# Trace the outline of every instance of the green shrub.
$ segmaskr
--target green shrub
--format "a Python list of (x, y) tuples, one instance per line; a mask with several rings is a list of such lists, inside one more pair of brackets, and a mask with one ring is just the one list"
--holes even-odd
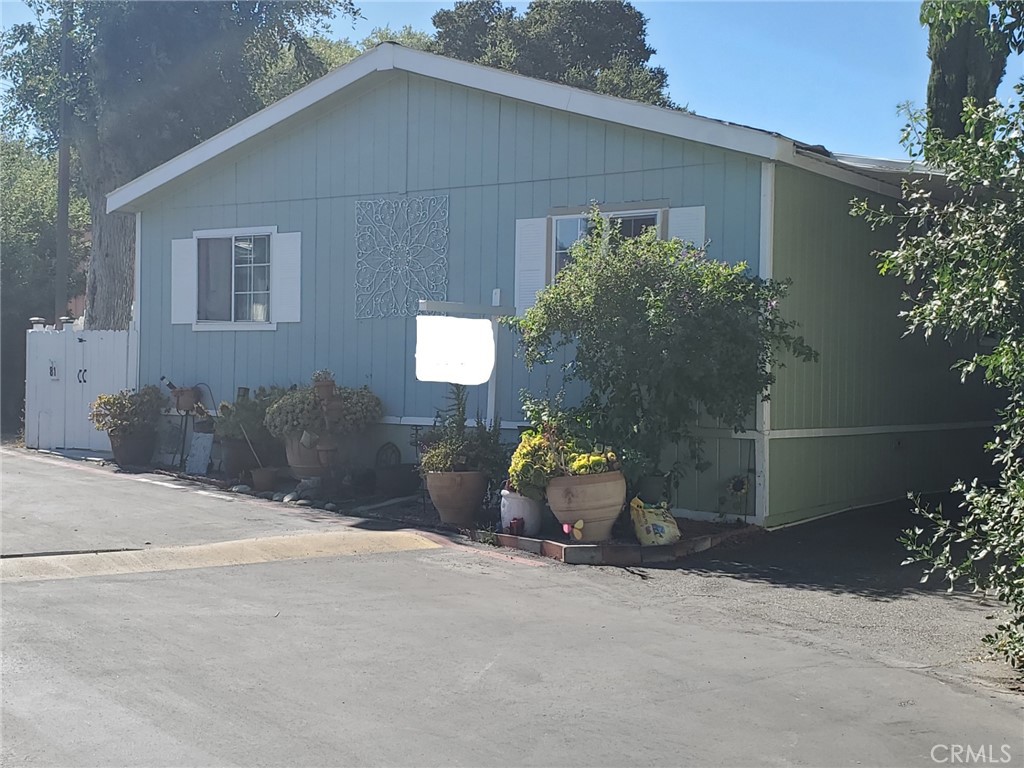
[(466, 386), (452, 384), (449, 398), (449, 405), (437, 415), (434, 428), (423, 437), (420, 444), (421, 453), (420, 464), (421, 473), (437, 472), (482, 471), (493, 480), (504, 477), (508, 467), (509, 452), (500, 442), (500, 426), (496, 424), (489, 428), (478, 419), (474, 427), (466, 427)]
[(331, 432), (338, 435), (359, 434), (379, 420), (383, 414), (382, 401), (367, 386), (357, 388), (339, 387), (328, 409), (328, 427)]
[(271, 435), (278, 438), (285, 438), (291, 435), (301, 435), (305, 430), (318, 435), (325, 431), (324, 417), (319, 400), (310, 386), (289, 390), (268, 407), (264, 421), (265, 426)]
[(700, 460), (700, 441), (693, 431), (700, 410), (741, 432), (759, 398), (765, 398), (786, 352), (809, 361), (817, 356), (794, 331), (796, 324), (783, 318), (778, 307), (789, 285), (750, 276), (745, 264), (731, 265), (713, 260), (677, 240), (660, 241), (652, 228), (638, 238), (628, 238), (595, 211), (590, 234), (572, 247), (572, 259), (524, 316), (506, 321), (518, 332), (527, 367), (552, 361), (554, 353), (565, 346), (576, 352), (565, 368), (565, 381), (581, 380), (589, 384), (589, 394), (577, 414), (577, 420), (586, 424), (594, 442), (611, 444), (639, 455), (648, 467), (656, 468), (664, 445), (686, 441), (695, 460)]
[(117, 436), (124, 436), (154, 431), (167, 400), (159, 388), (153, 385), (147, 385), (137, 392), (128, 389), (114, 394), (105, 394), (98, 396), (91, 406), (89, 416), (96, 429)]

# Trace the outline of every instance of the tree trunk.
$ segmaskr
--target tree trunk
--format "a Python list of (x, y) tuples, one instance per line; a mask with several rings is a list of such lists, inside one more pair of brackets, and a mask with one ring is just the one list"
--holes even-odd
[(86, 293), (85, 327), (89, 329), (124, 330), (130, 325), (134, 282), (134, 238), (135, 232), (134, 217), (129, 214), (106, 214), (104, 195), (97, 201), (90, 195), (92, 238)]
[(105, 156), (94, 133), (90, 135), (84, 130), (76, 142), (84, 173), (91, 212), (91, 247), (86, 292), (85, 327), (89, 329), (126, 330), (131, 322), (134, 288), (134, 216), (130, 214), (106, 212), (106, 194), (138, 175), (115, 158)]
[(964, 98), (971, 97), (980, 105), (985, 104), (993, 98), (1004, 74), (1009, 48), (1005, 45), (996, 50), (990, 49), (979, 32), (985, 28), (988, 10), (983, 8), (977, 21), (964, 20), (947, 38), (941, 30), (930, 29), (928, 55), (932, 63), (927, 93), (929, 127), (938, 129), (944, 137), (952, 139), (964, 132), (962, 116)]

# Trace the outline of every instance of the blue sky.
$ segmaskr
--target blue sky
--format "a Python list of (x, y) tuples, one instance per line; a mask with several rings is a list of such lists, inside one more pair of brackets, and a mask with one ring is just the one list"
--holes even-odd
[[(905, 100), (924, 104), (929, 65), (926, 53), (927, 34), (918, 22), (919, 2), (659, 2), (634, 2), (649, 19), (649, 42), (658, 52), (653, 62), (668, 70), (672, 98), (703, 115), (770, 130), (810, 143), (822, 144), (834, 151), (885, 157), (903, 157), (898, 140), (902, 122), (896, 106)], [(432, 14), (452, 3), (416, 2), (358, 2), (364, 16), (361, 20), (338, 19), (330, 26), (334, 36), (360, 38), (376, 26), (410, 26), (430, 31)], [(23, 3), (4, 1), (0, 6), (3, 27), (32, 18)], [(1009, 99), (1010, 85), (1024, 76), (1024, 59), (1016, 56), (1009, 64), (999, 97)]]

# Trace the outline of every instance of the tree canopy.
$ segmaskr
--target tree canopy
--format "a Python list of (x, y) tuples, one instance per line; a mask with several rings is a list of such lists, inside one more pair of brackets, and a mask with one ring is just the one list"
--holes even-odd
[(456, 3), (452, 9), (438, 11), (432, 18), (436, 31), (434, 49), (441, 54), (548, 80), (661, 106), (674, 106), (668, 95), (668, 78), (664, 68), (651, 66), (649, 62), (655, 52), (646, 41), (647, 18), (631, 4), (623, 0), (534, 0), (522, 15), (498, 0), (466, 0)]
[(969, 98), (980, 104), (985, 104), (993, 98), (1004, 75), (1008, 54), (1024, 52), (1024, 3), (1019, 0), (997, 0), (991, 4), (986, 0), (924, 0), (921, 9), (921, 22), (929, 27), (928, 55), (932, 63), (927, 98), (930, 125), (950, 139), (965, 129), (961, 117), (964, 99)]
[[(435, 42), (428, 33), (416, 30), (406, 24), (398, 30), (387, 27), (375, 27), (367, 37), (355, 42), (347, 38), (331, 40), (321, 35), (311, 35), (302, 42), (322, 62), (324, 71), (329, 71), (346, 63), (383, 42), (395, 42), (407, 47), (422, 50), (430, 50)], [(257, 83), (256, 92), (262, 104), (271, 104), (310, 82), (316, 75), (316, 70), (299, 66), (295, 47), (290, 45), (282, 50), (281, 54)]]
[(918, 504), (927, 525), (909, 531), (904, 541), (912, 555), (910, 562), (925, 562), (926, 573), (944, 576), (952, 586), (962, 578), (979, 589), (989, 590), (1009, 608), (1008, 617), (985, 639), (1010, 662), (1024, 670), (1024, 148), (1024, 80), (1015, 86), (1016, 100), (1009, 105), (967, 103), (961, 117), (965, 131), (948, 138), (939, 128), (926, 129), (926, 114), (913, 111), (903, 139), (913, 157), (921, 157), (944, 175), (954, 195), (948, 203), (933, 195), (921, 181), (904, 182), (905, 200), (895, 209), (872, 210), (861, 200), (853, 210), (874, 224), (898, 226), (898, 246), (878, 255), (881, 271), (903, 280), (907, 284), (905, 317), (911, 331), (962, 339), (965, 334), (988, 340), (972, 358), (961, 362), (964, 377), (978, 369), (1008, 397), (990, 447), (999, 476), (997, 483), (964, 482), (953, 489), (963, 495), (963, 517)]
[[(28, 0), (38, 16), (34, 22), (14, 26), (3, 34), (0, 72), (11, 84), (4, 96), (5, 127), (30, 136), (43, 145), (55, 145), (60, 98), (66, 95), (74, 109), (67, 135), (80, 157), (83, 184), (91, 207), (92, 253), (88, 276), (86, 325), (95, 328), (125, 328), (130, 318), (134, 225), (129, 217), (105, 214), (105, 194), (263, 107), (256, 85), (278, 58), (283, 47), (290, 46), (298, 66), (312, 75), (324, 73), (324, 67), (305, 37), (334, 12), (355, 13), (351, 0), (303, 0), (299, 2), (104, 2), (88, 0), (71, 5), (55, 0)], [(67, 8), (72, 14), (72, 52), (69, 76), (62, 78), (59, 67), (60, 15)]]
[[(4, 354), (0, 392), (2, 396), (2, 422), (6, 428), (18, 424), (24, 399), (25, 364), (25, 333), (28, 319), (33, 316), (47, 316), (53, 308), (56, 241), (55, 222), (56, 210), (56, 161), (53, 156), (40, 153), (21, 140), (0, 139), (0, 187), (3, 191), (3, 213), (0, 222), (0, 340)], [(88, 230), (88, 206), (79, 189), (79, 175), (76, 168), (69, 218), (72, 235), (71, 241), (68, 295), (76, 295), (84, 289), (84, 270), (88, 247), (83, 234)]]

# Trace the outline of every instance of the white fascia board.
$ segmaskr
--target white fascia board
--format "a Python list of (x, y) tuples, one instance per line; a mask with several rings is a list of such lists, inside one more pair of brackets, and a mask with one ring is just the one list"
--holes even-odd
[(765, 158), (775, 159), (792, 148), (792, 141), (760, 130), (733, 125), (683, 112), (617, 98), (407, 48), (396, 47), (394, 65), (397, 69), (553, 109), (723, 148)]
[(382, 45), (331, 72), (266, 108), (243, 120), (117, 189), (107, 195), (107, 212), (111, 213), (119, 210), (132, 211), (132, 203), (161, 186), (305, 109), (373, 72), (393, 69), (394, 46)]
[(792, 140), (771, 133), (682, 112), (611, 97), (416, 50), (386, 42), (310, 84), (106, 195), (108, 212), (137, 210), (136, 201), (163, 185), (373, 73), (395, 69), (561, 111), (785, 163), (890, 196), (899, 196), (898, 188), (840, 167), (835, 161), (799, 152)]
[(780, 158), (787, 164), (879, 194), (899, 200), (903, 197), (901, 188), (897, 185), (887, 183), (842, 167), (833, 160), (814, 153), (799, 150), (794, 147), (791, 156), (787, 158)]

